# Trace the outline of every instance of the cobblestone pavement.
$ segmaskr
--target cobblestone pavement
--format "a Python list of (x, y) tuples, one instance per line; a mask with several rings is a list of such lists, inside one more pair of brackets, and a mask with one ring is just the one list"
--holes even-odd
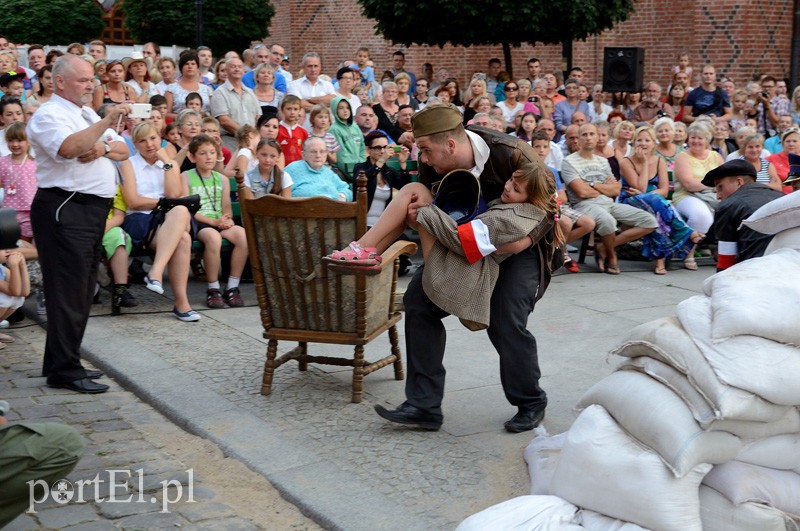
[[(451, 529), (469, 515), (495, 503), (529, 492), (529, 477), (521, 454), (532, 434), (507, 434), (501, 425), (516, 412), (503, 397), (495, 353), (485, 334), (470, 333), (453, 318), (446, 319), (448, 385), (444, 404), (445, 422), (441, 431), (433, 433), (404, 428), (383, 421), (373, 412), (373, 404), (398, 405), (404, 399), (403, 382), (394, 381), (390, 368), (365, 377), (363, 403), (350, 404), (351, 371), (340, 367), (314, 366), (301, 373), (293, 362), (276, 370), (272, 395), (263, 397), (259, 392), (266, 347), (252, 285), (243, 285), (246, 308), (204, 311), (200, 323), (182, 323), (170, 317), (170, 295), (158, 296), (138, 287), (134, 288), (141, 305), (119, 317), (107, 317), (107, 307), (96, 309), (84, 341), (86, 357), (182, 428), (218, 444), (223, 450), (269, 480), (284, 496), (326, 529), (367, 530)], [(653, 275), (649, 264), (622, 262), (623, 275), (595, 275), (591, 266), (583, 266), (584, 274), (557, 276), (529, 322), (529, 329), (537, 336), (543, 384), (550, 398), (544, 426), (553, 434), (566, 430), (574, 418), (573, 406), (588, 388), (613, 370), (606, 355), (637, 324), (674, 313), (674, 304), (700, 291), (704, 279), (714, 271), (709, 266), (696, 273), (677, 269), (662, 277)], [(366, 359), (374, 359), (390, 349), (385, 336), (367, 345)], [(319, 355), (347, 355), (349, 348), (312, 344), (308, 348)], [(190, 297), (199, 311), (204, 296), (203, 285), (190, 283)], [(294, 345), (280, 343), (281, 353)], [(186, 470), (182, 463), (169, 472)], [(116, 386), (109, 400), (119, 393)]]
[[(21, 515), (5, 529), (12, 530), (37, 529), (160, 529), (176, 527), (191, 529), (241, 530), (258, 529), (320, 529), (286, 501), (260, 476), (233, 459), (226, 458), (216, 446), (178, 428), (149, 406), (108, 378), (101, 380), (112, 387), (107, 394), (89, 396), (48, 388), (40, 374), (45, 331), (28, 320), (7, 331), (17, 339), (0, 351), (0, 397), (11, 404), (8, 421), (54, 422), (65, 423), (79, 429), (88, 446), (76, 468), (67, 478), (74, 486), (78, 480), (100, 478), (104, 483), (96, 490), (90, 485), (83, 492), (84, 503), (57, 504), (52, 498), (34, 506), (34, 513)], [(130, 483), (131, 491), (127, 493), (121, 486), (114, 491), (117, 500), (132, 499), (128, 502), (109, 503), (109, 470), (118, 470), (115, 483)], [(166, 491), (162, 482), (169, 482)]]

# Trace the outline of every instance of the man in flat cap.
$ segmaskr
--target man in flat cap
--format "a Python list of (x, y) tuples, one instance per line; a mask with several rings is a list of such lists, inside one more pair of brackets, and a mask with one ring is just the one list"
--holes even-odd
[[(491, 318), (488, 335), (500, 358), (501, 381), (507, 400), (518, 409), (516, 415), (505, 423), (506, 430), (516, 433), (533, 429), (543, 419), (547, 400), (545, 392), (539, 387), (540, 370), (538, 363), (536, 340), (526, 327), (528, 318), (549, 283), (552, 232), (534, 245), (527, 236), (523, 250), (506, 259), (500, 266), (500, 273), (490, 301)], [(429, 187), (453, 169), (466, 169), (480, 179), (483, 195), (487, 203), (500, 197), (505, 183), (515, 170), (529, 164), (540, 169), (541, 188), (554, 192), (554, 185), (546, 181), (546, 169), (530, 145), (514, 137), (478, 126), (462, 127), (462, 116), (455, 106), (438, 104), (427, 107), (413, 116), (412, 126), (419, 152), (419, 180)], [(418, 268), (404, 296), (407, 364), (406, 401), (396, 409), (389, 410), (379, 405), (374, 406), (379, 415), (392, 422), (416, 426), (430, 430), (439, 430), (443, 417), (441, 407), (444, 393), (445, 371), (443, 363), (446, 333), (441, 320), (448, 314), (431, 302), (422, 287), (423, 268)], [(414, 204), (409, 207), (409, 222), (413, 224), (417, 218)]]
[(772, 189), (762, 183), (755, 182), (756, 176), (755, 166), (745, 160), (731, 160), (708, 172), (701, 182), (705, 185), (714, 188), (720, 202), (714, 216), (714, 221), (707, 236), (712, 242), (715, 238), (718, 243), (717, 271), (721, 271), (739, 262), (752, 258), (762, 256), (773, 235), (762, 234), (742, 225), (740, 229), (741, 222), (766, 203), (783, 196), (781, 192)]

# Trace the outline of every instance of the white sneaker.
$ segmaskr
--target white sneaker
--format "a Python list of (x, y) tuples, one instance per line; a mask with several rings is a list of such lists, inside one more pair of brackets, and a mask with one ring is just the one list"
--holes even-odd
[(0, 321), (0, 329), (4, 329), (9, 327), (10, 325), (9, 321), (7, 320), (4, 320)]

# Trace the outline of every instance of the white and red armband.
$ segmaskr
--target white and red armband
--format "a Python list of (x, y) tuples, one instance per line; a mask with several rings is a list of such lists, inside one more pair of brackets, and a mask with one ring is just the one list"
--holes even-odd
[(718, 241), (718, 254), (717, 269), (721, 271), (730, 267), (737, 263), (738, 247), (737, 242), (725, 241)]
[(458, 234), (465, 256), (469, 263), (474, 263), (497, 250), (491, 242), (488, 227), (479, 219), (475, 219), (467, 223), (458, 226)]

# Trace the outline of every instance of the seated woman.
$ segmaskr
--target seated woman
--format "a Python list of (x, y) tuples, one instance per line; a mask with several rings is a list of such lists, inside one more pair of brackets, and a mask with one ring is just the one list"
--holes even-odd
[(191, 250), (191, 215), (185, 206), (176, 206), (167, 212), (160, 223), (155, 210), (161, 197), (180, 197), (181, 185), (177, 163), (169, 159), (165, 150), (160, 147), (160, 137), (155, 127), (150, 122), (143, 122), (134, 127), (133, 138), (138, 152), (128, 160), (120, 163), (119, 167), (123, 182), (122, 195), (128, 207), (123, 228), (137, 244), (145, 244), (155, 252), (153, 263), (145, 282), (148, 289), (159, 294), (164, 294), (162, 283), (165, 269), (169, 265), (169, 278), (175, 301), (173, 313), (177, 319), (188, 322), (199, 321), (200, 315), (191, 309), (187, 293), (187, 288)]
[(669, 192), (667, 162), (655, 154), (656, 134), (652, 127), (646, 126), (636, 130), (634, 138), (634, 155), (624, 158), (621, 165), (622, 187), (618, 201), (644, 210), (654, 215), (659, 221), (657, 229), (643, 237), (642, 257), (649, 259), (655, 258), (656, 262), (654, 273), (658, 275), (666, 275), (665, 258), (673, 256), (682, 260), (704, 236), (700, 233), (692, 231), (675, 211), (666, 199)]
[(352, 201), (353, 195), (350, 186), (337, 176), (329, 167), (324, 165), (327, 158), (327, 148), (323, 138), (311, 137), (304, 143), (302, 152), (303, 158), (286, 166), (285, 171), (291, 175), (293, 180), (292, 196), (296, 198), (321, 196), (340, 201)]
[[(688, 129), (688, 149), (677, 154), (675, 161), (675, 191), (672, 199), (673, 205), (690, 227), (697, 232), (706, 233), (713, 222), (713, 211), (718, 203), (714, 190), (706, 186), (701, 182), (707, 173), (723, 163), (722, 157), (710, 149), (710, 143), (713, 133), (713, 127), (705, 121), (695, 121)], [(693, 249), (684, 260), (684, 268), (691, 270), (698, 270)]]
[(744, 138), (744, 159), (752, 164), (756, 171), (756, 182), (762, 183), (775, 190), (781, 191), (782, 187), (782, 181), (779, 177), (775, 165), (761, 155), (763, 151), (764, 138), (761, 134), (755, 133)]

